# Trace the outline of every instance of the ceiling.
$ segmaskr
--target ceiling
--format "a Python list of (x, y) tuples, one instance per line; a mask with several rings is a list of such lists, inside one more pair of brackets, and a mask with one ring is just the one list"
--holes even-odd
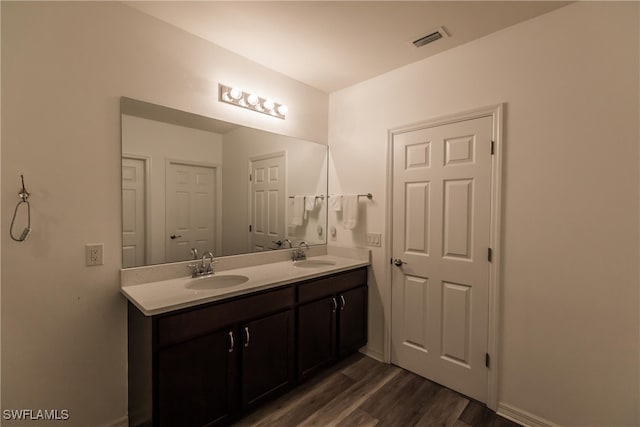
[[(288, 1), (126, 1), (128, 5), (299, 81), (325, 92), (329, 93), (422, 59), (566, 5), (568, 2), (546, 1)], [(438, 28), (442, 27), (449, 36), (420, 48), (415, 48), (410, 42)]]

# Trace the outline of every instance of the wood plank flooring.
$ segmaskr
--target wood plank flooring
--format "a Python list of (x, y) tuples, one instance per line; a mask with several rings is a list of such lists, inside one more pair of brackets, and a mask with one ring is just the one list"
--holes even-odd
[(393, 365), (384, 364), (357, 353), (277, 399), (257, 409), (232, 425), (236, 427), (278, 426), (283, 427), (306, 426), (333, 426), (340, 427), (363, 426), (392, 426), (407, 427), (411, 426), (492, 427), (518, 427), (519, 425), (497, 415), (483, 405), (460, 394)]

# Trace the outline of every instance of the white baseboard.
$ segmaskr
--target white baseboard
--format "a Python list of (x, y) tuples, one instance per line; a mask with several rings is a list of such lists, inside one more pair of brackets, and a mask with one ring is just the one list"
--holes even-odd
[(499, 401), (498, 406), (497, 414), (505, 418), (518, 423), (526, 427), (560, 427), (559, 425), (523, 410)]
[(100, 427), (128, 427), (129, 425), (129, 419), (127, 415), (112, 421), (106, 424), (104, 424)]
[(378, 351), (369, 349), (368, 347), (364, 347), (359, 350), (359, 352), (380, 362), (385, 363), (384, 358), (382, 353)]

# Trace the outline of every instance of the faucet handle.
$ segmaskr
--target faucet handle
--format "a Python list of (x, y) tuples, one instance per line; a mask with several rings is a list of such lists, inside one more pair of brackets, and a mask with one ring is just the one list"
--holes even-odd
[(195, 275), (199, 273), (200, 271), (200, 266), (197, 264), (188, 264), (187, 266), (191, 271), (192, 275)]

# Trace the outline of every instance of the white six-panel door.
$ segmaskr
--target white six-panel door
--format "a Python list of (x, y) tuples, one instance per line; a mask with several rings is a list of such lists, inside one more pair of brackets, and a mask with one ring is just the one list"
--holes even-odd
[(182, 261), (192, 259), (191, 248), (196, 248), (200, 256), (207, 251), (215, 252), (216, 246), (216, 217), (217, 213), (216, 204), (216, 168), (201, 166), (169, 161), (166, 168), (166, 193), (165, 197), (166, 213), (165, 238), (166, 246), (166, 262)]
[(285, 155), (274, 155), (266, 158), (255, 159), (251, 160), (251, 179), (250, 183), (251, 205), (251, 247), (254, 252), (280, 248), (273, 241), (282, 241), (285, 237), (285, 201), (286, 197), (285, 190)]
[(392, 268), (392, 324), (391, 357), (393, 363), (485, 403), (488, 383), (485, 362), (487, 349), (490, 225), (491, 203), (491, 153), (492, 117), (482, 117), (393, 135), (392, 205), (393, 227), (392, 255), (395, 262)]

